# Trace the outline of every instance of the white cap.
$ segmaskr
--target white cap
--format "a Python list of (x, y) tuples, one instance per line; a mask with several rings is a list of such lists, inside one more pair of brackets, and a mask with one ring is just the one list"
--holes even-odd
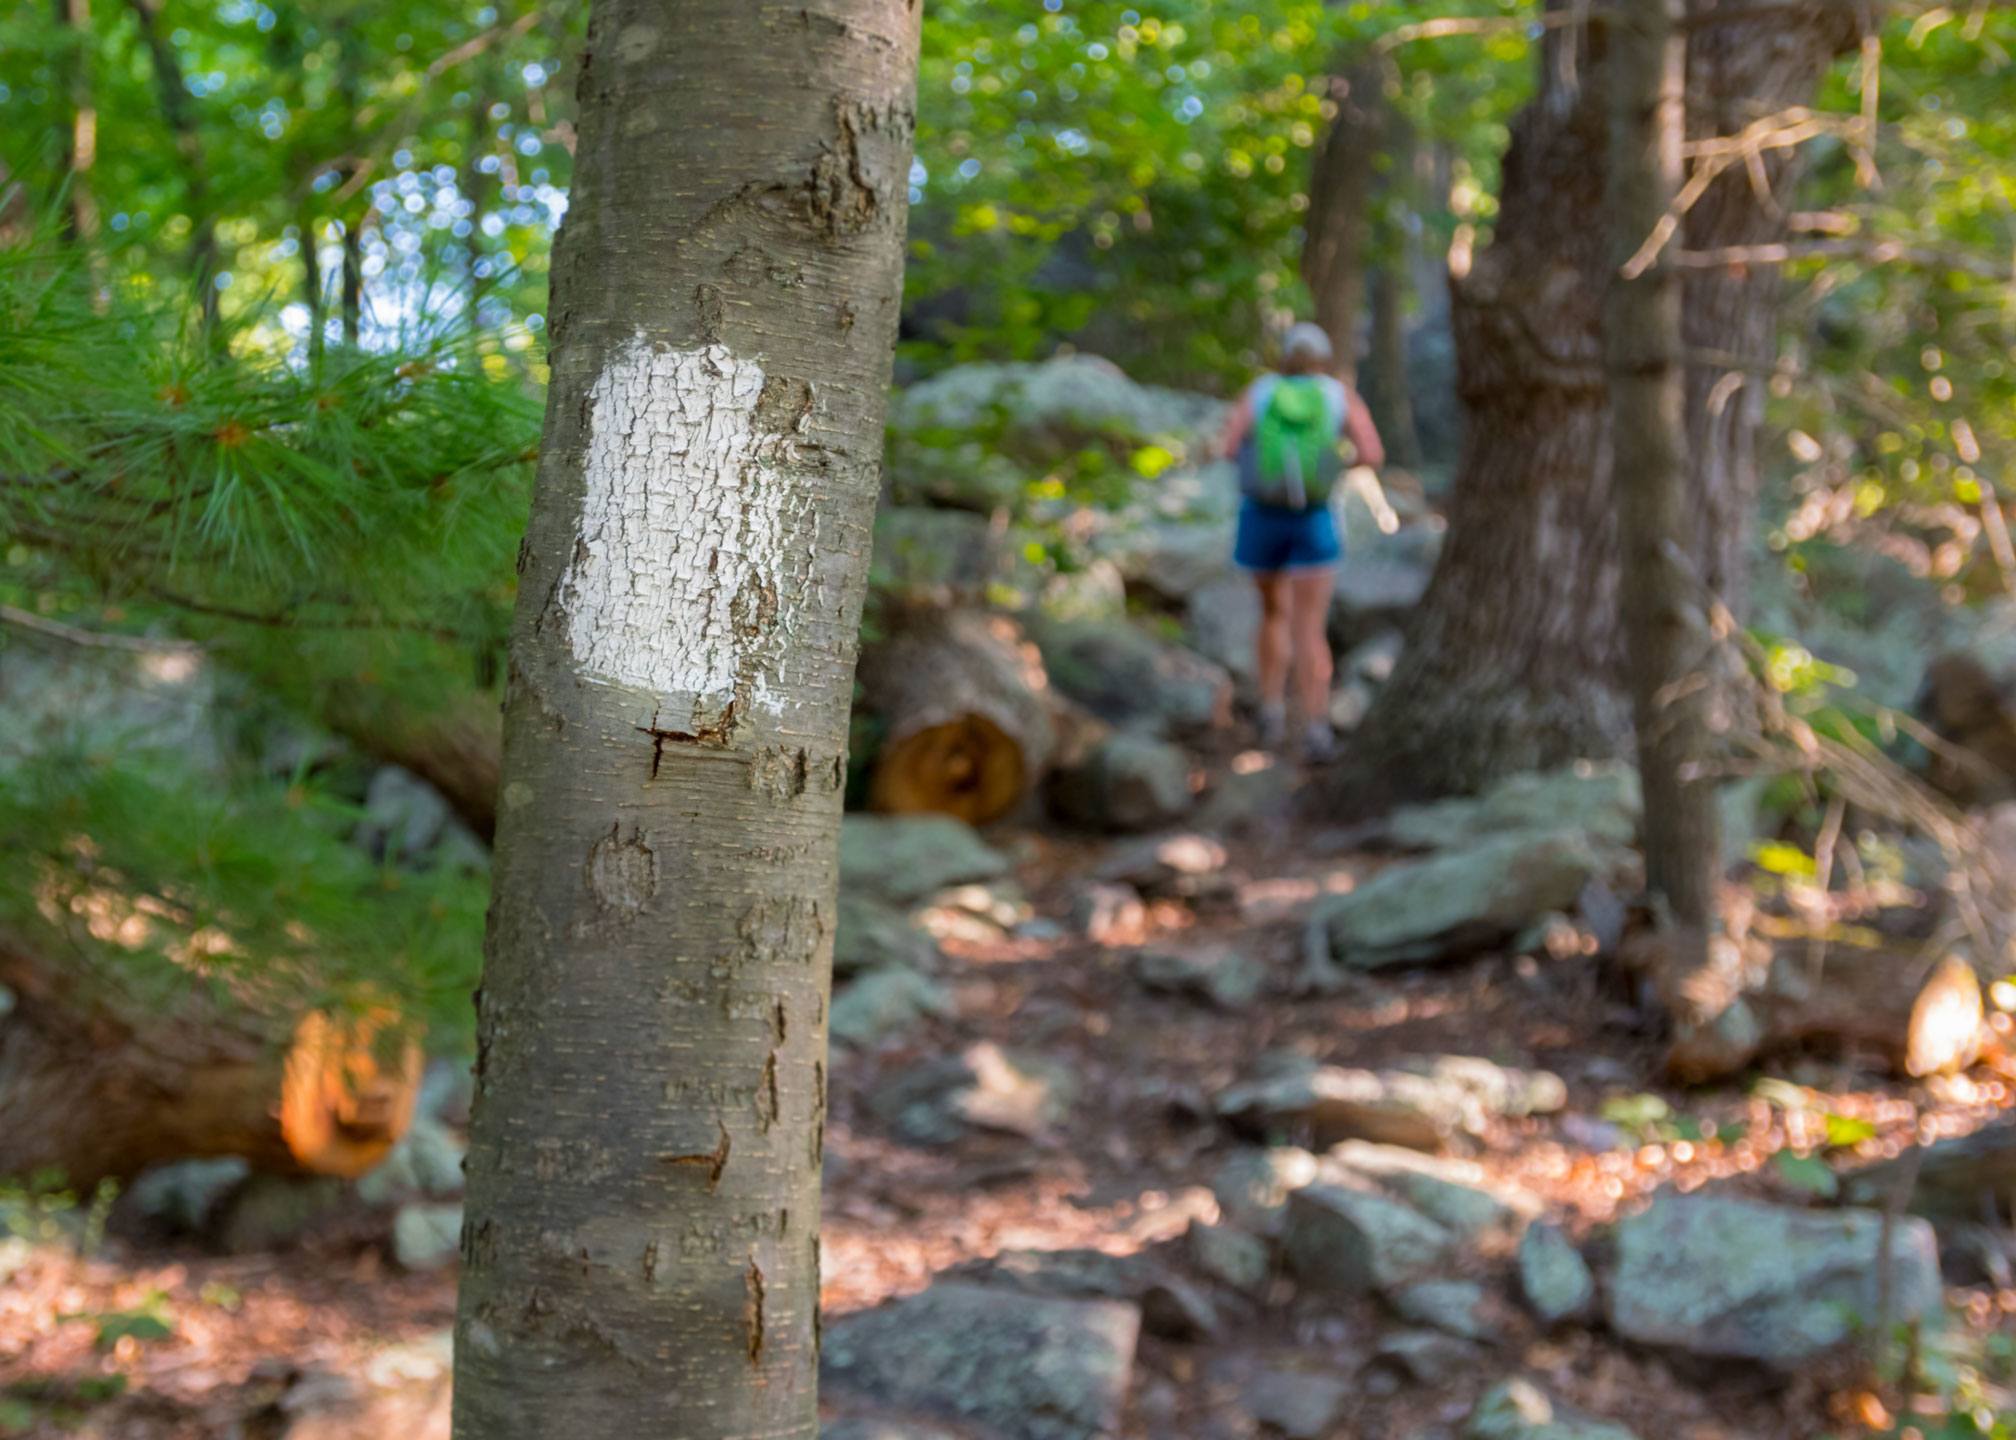
[(1333, 346), (1327, 333), (1318, 325), (1308, 322), (1300, 322), (1291, 327), (1284, 338), (1283, 347), (1284, 358), (1297, 359), (1305, 358), (1328, 363), (1333, 357)]

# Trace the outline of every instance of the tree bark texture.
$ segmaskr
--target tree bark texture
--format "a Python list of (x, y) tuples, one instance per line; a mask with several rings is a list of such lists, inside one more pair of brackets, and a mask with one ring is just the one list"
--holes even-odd
[(420, 1046), (379, 1017), (275, 1013), (251, 1001), (222, 1005), (193, 987), (167, 1005), (129, 995), (79, 956), (54, 956), (18, 936), (0, 936), (0, 980), (12, 1002), (0, 1021), (0, 1178), (52, 1172), (71, 1188), (87, 1191), (103, 1179), (127, 1179), (156, 1163), (201, 1156), (237, 1156), (266, 1171), (357, 1177), (383, 1161), (410, 1123), (421, 1077)]
[(65, 223), (70, 238), (87, 246), (98, 239), (99, 217), (91, 176), (97, 153), (97, 114), (92, 83), (92, 58), (95, 44), (89, 0), (54, 0), (56, 25), (72, 32), (73, 53), (68, 59), (66, 82), (70, 105), (61, 141), (62, 169), (67, 185)]
[(218, 294), (214, 282), (220, 259), (218, 236), (198, 119), (190, 107), (186, 78), (174, 42), (162, 29), (161, 0), (128, 0), (150, 63), (159, 108), (183, 163), (185, 192), (191, 227), (188, 266), (192, 282), (198, 287), (201, 320), (206, 333), (213, 331), (218, 312)]
[(1052, 750), (1051, 693), (1040, 655), (1009, 617), (977, 611), (926, 610), (909, 616), (861, 662), (861, 680), (868, 710), (883, 722), (883, 735), (871, 783), (871, 806), (887, 813), (943, 813), (980, 825), (1000, 818), (1020, 803), (1043, 774)]
[(1668, 1012), (1683, 1026), (1711, 1018), (1691, 1014), (1685, 978), (1706, 963), (1705, 954), (1691, 959), (1678, 937), (1693, 935), (1704, 945), (1715, 915), (1720, 866), (1719, 815), (1714, 784), (1704, 769), (1711, 741), (1707, 674), (1712, 658), (1699, 595), (1687, 567), (1690, 487), (1680, 277), (1670, 243), (1650, 249), (1683, 184), (1684, 40), (1677, 26), (1682, 0), (1637, 0), (1614, 11), (1608, 28), (1611, 125), (1605, 205), (1612, 267), (1605, 304), (1605, 346), (1623, 571), (1622, 614), (1645, 814), (1643, 827), (1648, 889), (1664, 922), (1676, 925), (1676, 951), (1659, 984)]
[(1358, 333), (1366, 282), (1365, 254), (1370, 230), (1370, 208), (1386, 115), (1376, 64), (1352, 64), (1330, 82), (1338, 107), (1315, 159), (1310, 182), (1310, 198), (1301, 269), (1315, 307), (1314, 320), (1330, 336), (1339, 370), (1348, 378), (1356, 371)]
[[(1452, 316), (1466, 424), (1446, 543), (1400, 664), (1356, 739), (1360, 751), (1416, 794), (1468, 791), (1504, 775), (1584, 757), (1629, 754), (1632, 734), (1618, 596), (1620, 551), (1613, 504), (1611, 426), (1602, 355), (1602, 302), (1611, 262), (1599, 216), (1605, 193), (1609, 68), (1601, 32), (1553, 31), (1543, 59), (1541, 92), (1514, 124), (1495, 235), (1465, 274), (1451, 274)], [(1774, 356), (1776, 276), (1767, 268), (1690, 269), (1683, 283), (1682, 322), (1687, 358), (1685, 422), (1693, 465), (1686, 510), (1686, 562), (1695, 576), (1738, 607), (1756, 484), (1755, 439), (1764, 401), (1755, 379)], [(1720, 136), (1810, 99), (1830, 62), (1860, 34), (1853, 6), (1736, 7), (1722, 20), (1710, 0), (1691, 0), (1686, 18), (1689, 140)], [(1684, 216), (1678, 241), (1696, 251), (1783, 237), (1787, 209), (1759, 194), (1784, 195), (1796, 173), (1797, 151), (1761, 151), (1756, 186), (1741, 163), (1722, 173)]]
[(815, 1436), (820, 1158), (825, 1100), (825, 1027), (844, 751), (899, 300), (920, 7), (915, 0), (821, 0), (783, 8), (729, 0), (597, 0), (581, 72), (578, 167), (554, 266), (552, 371), (546, 427), (514, 623), (490, 926), (482, 991), (453, 1405), (460, 1440), (571, 1435), (676, 1435), (682, 1440)]

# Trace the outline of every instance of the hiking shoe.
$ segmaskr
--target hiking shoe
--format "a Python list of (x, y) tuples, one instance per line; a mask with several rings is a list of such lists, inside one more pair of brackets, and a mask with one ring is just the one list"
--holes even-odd
[(1335, 759), (1337, 751), (1336, 736), (1331, 725), (1323, 720), (1310, 723), (1304, 734), (1302, 749), (1304, 759), (1313, 764), (1326, 764)]
[(1281, 705), (1262, 705), (1259, 717), (1258, 736), (1260, 748), (1267, 750), (1278, 750), (1284, 741), (1286, 733), (1285, 707)]

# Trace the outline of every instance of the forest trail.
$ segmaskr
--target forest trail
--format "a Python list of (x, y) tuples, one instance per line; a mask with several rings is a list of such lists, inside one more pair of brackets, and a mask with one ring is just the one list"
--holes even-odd
[[(1308, 913), (1322, 898), (1358, 888), (1394, 859), (1294, 817), (1295, 769), (1225, 743), (1206, 759), (1215, 789), (1243, 796), (1191, 875), (1165, 879), (1140, 907), (1092, 904), (1085, 876), (1141, 864), (1144, 842), (991, 832), (1017, 859), (1012, 878), (949, 891), (919, 913), (940, 942), (949, 1008), (867, 1048), (835, 1046), (823, 1237), (823, 1293), (830, 1333), (846, 1334), (847, 1316), (969, 1278), (1031, 1294), (1141, 1299), (1147, 1318), (1115, 1418), (1127, 1437), (1454, 1437), (1485, 1391), (1508, 1376), (1529, 1376), (1557, 1401), (1659, 1440), (1749, 1440), (1852, 1432), (1853, 1366), (1807, 1366), (1788, 1384), (1752, 1367), (1653, 1353), (1585, 1317), (1546, 1327), (1523, 1304), (1512, 1233), (1484, 1231), (1455, 1247), (1434, 1272), (1449, 1297), (1481, 1300), (1473, 1315), (1435, 1324), (1396, 1315), (1392, 1298), (1344, 1297), (1292, 1279), (1277, 1258), (1236, 1283), (1244, 1251), (1217, 1252), (1191, 1234), (1256, 1224), (1253, 1157), (1269, 1155), (1288, 1186), (1296, 1149), (1261, 1150), (1216, 1112), (1239, 1081), (1292, 1068), (1286, 1056), (1376, 1073), (1450, 1055), (1559, 1076), (1565, 1092), (1543, 1115), (1487, 1115), (1424, 1162), (1602, 1254), (1610, 1224), (1665, 1186), (1809, 1204), (1811, 1175), (1791, 1154), (1893, 1154), (1923, 1120), (1928, 1134), (1976, 1130), (2009, 1103), (2016, 1066), (1998, 1041), (1968, 1074), (1912, 1086), (1876, 1082), (1849, 1060), (1795, 1060), (1800, 1086), (1673, 1092), (1656, 1080), (1659, 1050), (1643, 1018), (1595, 955), (1505, 956), (1370, 972), (1322, 998), (1296, 994)], [(336, 1440), (444, 1436), (452, 1270), (406, 1275), (389, 1259), (383, 1229), (332, 1219), (305, 1241), (236, 1259), (115, 1236), (89, 1261), (54, 1247), (0, 1249), (13, 1274), (0, 1290), (0, 1434), (138, 1440), (251, 1436)], [(991, 1046), (1005, 1062), (980, 1123), (944, 1125), (948, 1058)], [(1988, 1287), (1957, 1294), (1954, 1312), (1982, 1331), (2008, 1326), (2016, 1290)], [(843, 1378), (827, 1388), (835, 1411), (887, 1413)], [(846, 1429), (833, 1434), (986, 1436), (1000, 1430)], [(1290, 1120), (1268, 1125), (1276, 1141), (1332, 1140)]]

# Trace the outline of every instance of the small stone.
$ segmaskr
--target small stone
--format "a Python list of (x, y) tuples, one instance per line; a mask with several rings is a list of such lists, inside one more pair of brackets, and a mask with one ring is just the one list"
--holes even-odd
[(218, 1244), (228, 1254), (245, 1254), (286, 1249), (298, 1244), (307, 1234), (343, 1211), (352, 1201), (347, 1183), (327, 1177), (299, 1178), (255, 1173), (219, 1202), (215, 1210)]
[(1006, 1051), (985, 1041), (958, 1055), (926, 1062), (896, 1075), (871, 1096), (870, 1107), (904, 1139), (916, 1144), (947, 1144), (976, 1129), (1035, 1137), (1059, 1121), (1068, 1110), (1077, 1088), (1069, 1070), (1045, 1056)]
[(445, 1268), (458, 1257), (464, 1210), (459, 1204), (416, 1204), (403, 1207), (395, 1217), (393, 1229), (393, 1256), (402, 1269), (417, 1273)]
[(1466, 1440), (1638, 1440), (1629, 1430), (1557, 1404), (1532, 1382), (1517, 1378), (1502, 1383), (1484, 1396), (1473, 1411), (1464, 1433)]
[(1560, 1229), (1550, 1224), (1532, 1224), (1522, 1238), (1518, 1252), (1518, 1270), (1522, 1293), (1530, 1310), (1544, 1323), (1550, 1325), (1584, 1317), (1591, 1310), (1595, 1295), (1595, 1279), (1581, 1253)]
[(1212, 875), (1225, 869), (1228, 857), (1224, 844), (1208, 836), (1190, 831), (1146, 837), (1118, 847), (1094, 872), (1097, 880), (1128, 885), (1151, 894), (1165, 891), (1186, 879)]
[(1146, 925), (1146, 909), (1141, 897), (1131, 886), (1115, 883), (1095, 882), (1080, 889), (1073, 897), (1069, 912), (1069, 922), (1072, 928), (1097, 944), (1114, 945), (1143, 932)]
[(1416, 1383), (1432, 1386), (1446, 1385), (1455, 1377), (1471, 1372), (1485, 1352), (1476, 1344), (1437, 1330), (1400, 1330), (1384, 1335), (1375, 1351), (1374, 1360), (1399, 1372)]
[(1326, 1152), (1323, 1161), (1326, 1172), (1341, 1171), (1372, 1180), (1462, 1237), (1473, 1239), (1492, 1232), (1516, 1232), (1542, 1208), (1536, 1196), (1492, 1183), (1481, 1166), (1467, 1161), (1427, 1155), (1404, 1148), (1349, 1140)]
[(1217, 1308), (1209, 1296), (1193, 1285), (1177, 1277), (1166, 1275), (1148, 1282), (1139, 1295), (1143, 1327), (1149, 1333), (1165, 1339), (1180, 1341), (1196, 1341), (1216, 1335), (1222, 1327)]
[(385, 1207), (414, 1196), (448, 1198), (460, 1196), (464, 1187), (463, 1163), (466, 1146), (456, 1134), (437, 1121), (419, 1115), (385, 1161), (357, 1182), (357, 1196), (370, 1206)]
[(955, 1012), (951, 995), (937, 982), (906, 968), (884, 968), (862, 973), (835, 992), (829, 1010), (829, 1033), (834, 1044), (866, 1049), (904, 1033), (928, 1017), (947, 1018)]
[(1226, 1224), (1193, 1223), (1186, 1235), (1191, 1262), (1207, 1276), (1242, 1294), (1255, 1295), (1265, 1288), (1271, 1272), (1270, 1252), (1265, 1242), (1256, 1236)]
[(1193, 997), (1227, 1010), (1239, 1010), (1251, 1004), (1265, 985), (1267, 970), (1237, 949), (1215, 946), (1182, 950), (1147, 950), (1136, 954), (1133, 968), (1137, 980), (1149, 991)]
[(1250, 1382), (1244, 1392), (1245, 1408), (1263, 1425), (1290, 1440), (1324, 1440), (1344, 1418), (1353, 1397), (1353, 1385), (1343, 1377), (1335, 1374), (1281, 1369), (1263, 1371)]
[(1264, 1236), (1276, 1233), (1290, 1193), (1316, 1181), (1320, 1166), (1316, 1155), (1291, 1146), (1239, 1150), (1225, 1161), (1212, 1181), (1212, 1190), (1226, 1219)]
[(1499, 1328), (1489, 1313), (1489, 1297), (1483, 1286), (1470, 1282), (1445, 1280), (1420, 1282), (1397, 1291), (1390, 1297), (1394, 1308), (1405, 1319), (1464, 1339), (1486, 1341), (1496, 1338)]
[(1450, 1258), (1457, 1240), (1447, 1229), (1400, 1202), (1377, 1194), (1321, 1183), (1297, 1191), (1289, 1197), (1284, 1242), (1289, 1268), (1304, 1285), (1319, 1292), (1354, 1295), (1393, 1289), (1419, 1279)]

